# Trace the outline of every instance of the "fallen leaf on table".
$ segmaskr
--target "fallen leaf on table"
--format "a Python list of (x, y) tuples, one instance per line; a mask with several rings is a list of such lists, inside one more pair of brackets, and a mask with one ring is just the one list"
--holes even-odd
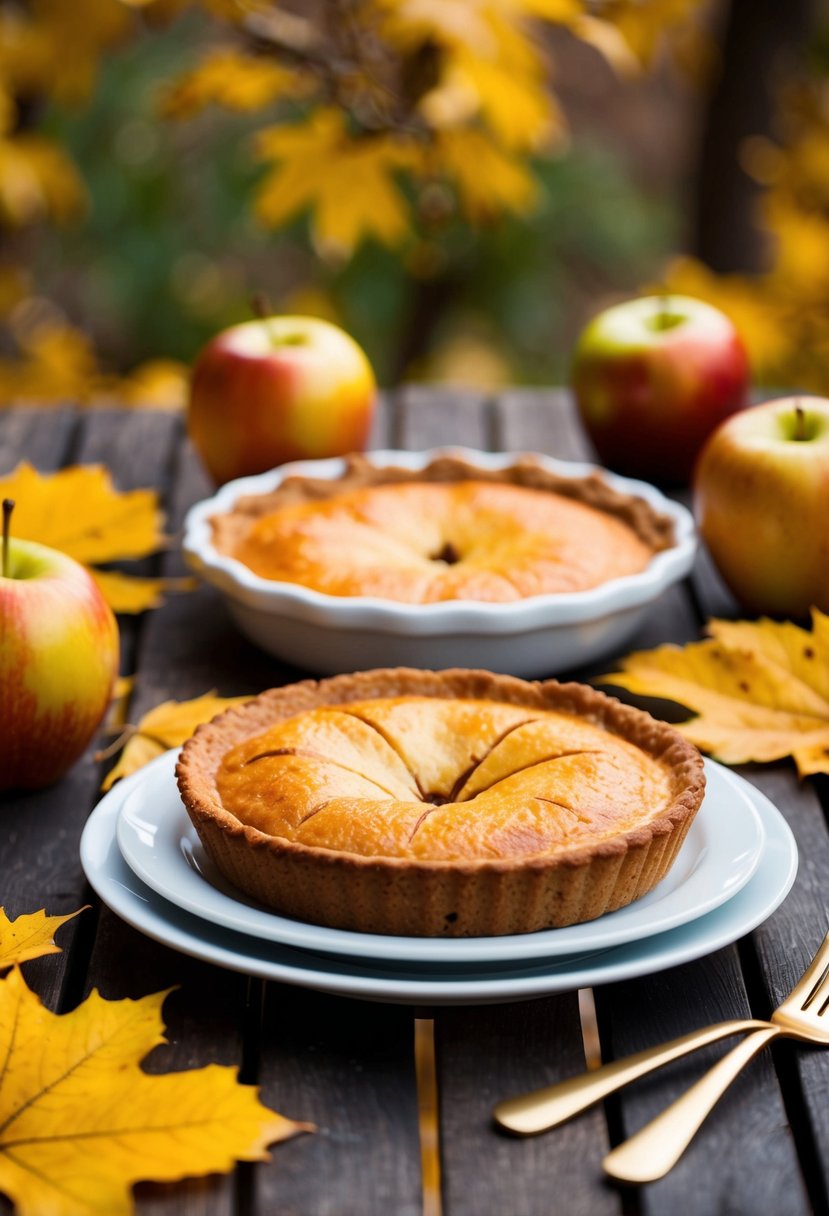
[(134, 1000), (105, 1001), (95, 990), (75, 1011), (59, 1017), (45, 1008), (15, 968), (0, 984), (0, 1058), (4, 1063), (0, 1088), (0, 1190), (13, 1201), (19, 1216), (127, 1216), (134, 1211), (130, 1187), (139, 1180), (169, 1181), (231, 1169), (236, 1160), (268, 1160), (266, 1145), (315, 1128), (285, 1118), (262, 1105), (254, 1088), (238, 1084), (236, 1068), (214, 1065), (167, 1075), (150, 1075), (140, 1070), (141, 1059), (164, 1039), (161, 1008), (166, 992)]
[(197, 586), (197, 580), (190, 578), (171, 579), (167, 578), (147, 578), (125, 574), (120, 572), (91, 569), (91, 573), (108, 603), (118, 613), (137, 613), (160, 606), (163, 601), (163, 593), (173, 590), (178, 591), (191, 591)]
[[(9, 919), (4, 909), (0, 906), (0, 970), (46, 955), (61, 952), (61, 948), (54, 943), (54, 934), (59, 927), (79, 914), (84, 908), (63, 916), (47, 916), (44, 910), (19, 916), (13, 920)], [(0, 1084), (0, 1096), (3, 1089)]]
[(789, 622), (712, 620), (708, 625), (709, 639), (680, 648), (668, 645), (630, 655), (622, 661), (622, 670), (600, 678), (600, 682), (618, 685), (634, 693), (670, 699), (686, 707), (698, 716), (676, 726), (688, 739), (726, 764), (773, 761), (791, 755), (801, 776), (829, 772), (829, 617), (814, 609), (812, 632)]
[(181, 746), (200, 724), (207, 722), (225, 709), (249, 700), (248, 696), (222, 698), (212, 692), (193, 699), (179, 702), (171, 700), (159, 704), (142, 717), (135, 727), (128, 726), (111, 747), (96, 757), (101, 760), (124, 743), (122, 756), (105, 778), (101, 788), (106, 791), (118, 780), (136, 771), (171, 748)]
[(143, 489), (120, 492), (113, 485), (109, 472), (102, 466), (70, 466), (53, 474), (42, 475), (24, 461), (8, 476), (0, 479), (0, 498), (11, 498), (16, 504), (12, 529), (16, 537), (41, 543), (66, 553), (89, 568), (114, 611), (134, 613), (159, 604), (161, 590), (184, 583), (191, 585), (190, 580), (141, 579), (119, 572), (98, 571), (97, 563), (146, 557), (168, 543), (163, 531), (164, 520), (155, 490)]

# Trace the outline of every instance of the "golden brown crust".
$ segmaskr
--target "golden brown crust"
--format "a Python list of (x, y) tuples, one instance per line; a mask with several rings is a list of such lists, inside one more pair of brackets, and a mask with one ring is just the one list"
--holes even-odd
[(438, 457), (420, 471), (391, 466), (377, 467), (359, 453), (347, 457), (345, 471), (338, 478), (289, 477), (269, 493), (239, 497), (231, 511), (213, 516), (210, 520), (215, 548), (221, 553), (232, 554), (242, 545), (257, 520), (281, 508), (299, 503), (324, 501), (349, 491), (369, 486), (417, 482), (439, 483), (462, 481), (495, 482), (551, 492), (604, 512), (624, 522), (642, 542), (655, 552), (669, 548), (676, 542), (673, 521), (657, 511), (643, 499), (618, 492), (598, 474), (575, 478), (562, 476), (550, 471), (530, 456), (518, 457), (514, 465), (502, 470), (485, 470), (452, 456)]
[[(705, 785), (700, 754), (670, 727), (585, 685), (529, 682), (482, 671), (458, 670), (433, 672), (410, 669), (383, 669), (315, 681), (311, 680), (268, 691), (247, 704), (230, 709), (197, 731), (184, 747), (176, 770), (181, 795), (206, 849), (225, 876), (237, 887), (286, 915), (341, 928), (418, 936), (477, 936), (525, 932), (584, 921), (623, 906), (647, 892), (667, 873), (701, 802)], [(618, 837), (559, 856), (511, 860), (428, 861), (363, 856), (299, 844), (265, 834), (240, 822), (221, 805), (215, 779), (223, 756), (235, 745), (304, 710), (376, 697), (432, 696), (484, 699), (576, 714), (622, 737), (665, 764), (672, 774), (672, 797), (659, 817)]]

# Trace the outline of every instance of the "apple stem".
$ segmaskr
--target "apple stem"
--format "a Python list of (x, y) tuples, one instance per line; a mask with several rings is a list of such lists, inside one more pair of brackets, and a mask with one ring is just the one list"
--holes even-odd
[(805, 441), (807, 437), (805, 426), (805, 412), (799, 401), (794, 404), (795, 420), (794, 437), (795, 441)]
[(251, 310), (257, 319), (264, 320), (270, 316), (272, 312), (270, 302), (266, 294), (260, 292), (253, 295), (250, 302)]
[(2, 577), (8, 577), (10, 558), (9, 545), (11, 516), (15, 505), (15, 501), (7, 498), (3, 500), (2, 509), (3, 516), (2, 531)]

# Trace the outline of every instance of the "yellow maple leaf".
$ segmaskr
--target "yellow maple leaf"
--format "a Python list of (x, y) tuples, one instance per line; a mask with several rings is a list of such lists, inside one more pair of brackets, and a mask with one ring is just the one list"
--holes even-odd
[(714, 620), (709, 623), (710, 639), (683, 647), (665, 646), (626, 657), (621, 670), (600, 678), (602, 682), (618, 685), (638, 694), (669, 699), (686, 707), (698, 715), (676, 727), (698, 746), (726, 764), (773, 761), (792, 755), (802, 776), (818, 772), (829, 773), (829, 617), (814, 609), (812, 632), (786, 621), (733, 622)]
[(487, 123), (506, 149), (535, 152), (563, 131), (563, 118), (547, 87), (539, 63), (536, 71), (517, 71), (511, 61), (492, 60), (472, 55), (465, 50), (455, 53), (448, 62), (439, 84), (424, 96), (417, 108), (433, 128), (448, 128), (460, 126), (477, 116)]
[(350, 134), (343, 113), (332, 107), (319, 107), (305, 122), (268, 127), (258, 133), (256, 143), (260, 158), (276, 162), (257, 189), (256, 207), (259, 218), (273, 228), (302, 212), (310, 210), (312, 235), (319, 251), (340, 256), (348, 255), (368, 235), (389, 246), (397, 245), (409, 232), (409, 205), (394, 177), (397, 170), (411, 165), (416, 153), (409, 139), (393, 134)]
[(471, 129), (436, 132), (432, 154), (434, 172), (450, 179), (456, 187), (462, 209), (471, 222), (482, 223), (494, 219), (504, 212), (525, 213), (535, 205), (538, 193), (537, 183), (524, 164), (505, 153), (485, 132)]
[(165, 591), (192, 591), (197, 585), (197, 579), (187, 577), (175, 579), (142, 577), (124, 574), (116, 571), (103, 571), (92, 568), (90, 572), (108, 603), (116, 613), (135, 614), (160, 606), (163, 602)]
[(173, 700), (165, 701), (146, 713), (135, 727), (130, 727), (98, 758), (111, 754), (126, 741), (120, 760), (110, 771), (102, 784), (102, 789), (107, 790), (119, 779), (136, 771), (171, 748), (181, 746), (199, 725), (208, 721), (230, 706), (244, 703), (249, 697), (222, 698), (211, 692), (193, 699), (179, 702)]
[(140, 364), (117, 383), (117, 398), (121, 404), (135, 408), (165, 411), (181, 411), (186, 403), (190, 372), (186, 365), (176, 360), (159, 358), (148, 360)]
[(266, 1160), (268, 1145), (314, 1127), (291, 1121), (262, 1105), (254, 1088), (237, 1083), (237, 1069), (215, 1065), (167, 1075), (148, 1075), (138, 1066), (145, 1055), (164, 1040), (161, 1008), (166, 992), (134, 1000), (105, 1001), (95, 990), (74, 1012), (59, 1017), (45, 1008), (15, 968), (0, 984), (0, 1056), (4, 1063), (0, 1088), (0, 1189), (13, 1201), (20, 1216), (128, 1216), (133, 1210), (130, 1186), (139, 1180), (176, 1181), (185, 1177), (229, 1170), (236, 1160)]
[(615, 26), (640, 64), (646, 66), (652, 61), (661, 43), (666, 40), (684, 33), (700, 7), (700, 0), (649, 0), (645, 5), (639, 0), (601, 0), (592, 7), (594, 16)]
[(28, 224), (48, 217), (60, 222), (74, 218), (82, 211), (86, 203), (86, 192), (78, 173), (65, 153), (50, 140), (35, 133), (0, 139), (0, 211), (7, 222), (13, 226)]
[[(145, 557), (167, 542), (163, 532), (163, 517), (155, 490), (143, 489), (121, 492), (114, 488), (110, 474), (103, 466), (70, 466), (50, 475), (43, 475), (23, 461), (9, 476), (0, 479), (0, 497), (13, 499), (16, 504), (13, 522), (14, 534), (22, 539), (33, 540), (63, 551), (89, 567), (102, 562)], [(142, 579), (117, 572), (90, 569), (110, 604), (117, 612), (139, 612), (160, 602), (160, 592), (173, 586), (180, 588), (192, 586), (191, 580)]]
[(44, 955), (62, 952), (61, 948), (54, 943), (54, 934), (59, 927), (79, 914), (82, 909), (63, 916), (47, 916), (44, 909), (32, 914), (22, 914), (12, 921), (8, 917), (4, 908), (0, 907), (0, 970)]
[(162, 111), (165, 117), (189, 118), (212, 103), (238, 111), (255, 111), (282, 97), (299, 98), (307, 93), (309, 80), (303, 73), (261, 56), (228, 47), (211, 51), (190, 71), (177, 79), (162, 100)]
[(121, 492), (114, 488), (110, 474), (102, 465), (70, 466), (53, 474), (42, 474), (23, 461), (9, 476), (0, 480), (0, 494), (15, 500), (14, 531), (17, 536), (50, 545), (87, 564), (120, 558), (144, 557), (159, 548), (165, 540), (162, 530), (163, 519), (155, 491), (143, 489)]

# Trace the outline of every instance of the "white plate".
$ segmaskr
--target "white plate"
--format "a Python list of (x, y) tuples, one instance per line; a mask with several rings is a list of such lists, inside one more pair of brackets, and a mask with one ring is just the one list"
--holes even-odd
[(407, 962), (396, 965), (354, 961), (267, 942), (214, 926), (182, 911), (150, 890), (133, 874), (120, 854), (114, 831), (122, 803), (137, 783), (140, 773), (126, 779), (99, 803), (88, 820), (81, 841), (81, 861), (87, 878), (102, 900), (126, 922), (167, 946), (219, 966), (268, 979), (335, 994), (394, 1003), (422, 1005), (453, 1005), (509, 1002), (618, 981), (659, 971), (706, 955), (736, 940), (764, 921), (781, 903), (793, 883), (797, 867), (796, 842), (783, 818), (762, 794), (740, 781), (750, 794), (767, 834), (757, 873), (736, 896), (718, 909), (686, 925), (647, 939), (595, 954), (492, 968), (472, 963), (459, 963), (448, 969)]
[(585, 924), (517, 936), (458, 939), (392, 937), (332, 929), (279, 916), (246, 897), (225, 880), (205, 852), (183, 806), (173, 775), (178, 752), (172, 751), (142, 769), (132, 790), (123, 798), (117, 825), (117, 840), (124, 859), (142, 881), (174, 904), (215, 924), (281, 944), (357, 958), (441, 964), (472, 962), (491, 964), (606, 949), (672, 929), (708, 913), (734, 896), (749, 880), (759, 864), (764, 837), (762, 824), (742, 781), (717, 764), (706, 760), (707, 789), (704, 801), (671, 872), (651, 893), (626, 908)]
[[(325, 674), (392, 666), (484, 668), (520, 676), (550, 675), (622, 650), (659, 596), (691, 569), (696, 549), (696, 533), (691, 513), (646, 483), (618, 476), (591, 464), (558, 460), (540, 453), (529, 453), (539, 464), (560, 476), (578, 478), (596, 474), (624, 494), (640, 497), (674, 522), (675, 544), (655, 554), (644, 570), (581, 592), (540, 595), (505, 604), (458, 600), (416, 605), (364, 596), (332, 596), (298, 585), (263, 578), (235, 559), (215, 550), (209, 517), (229, 511), (241, 495), (268, 493), (290, 475), (335, 479), (346, 466), (342, 459), (290, 463), (263, 474), (226, 483), (214, 497), (194, 505), (186, 515), (182, 548), (188, 563), (226, 597), (229, 609), (242, 631), (262, 648), (304, 669)], [(489, 453), (462, 448), (416, 452), (389, 450), (367, 452), (365, 457), (375, 465), (421, 469), (436, 457), (449, 454), (481, 469), (494, 470), (514, 465), (520, 453)]]

